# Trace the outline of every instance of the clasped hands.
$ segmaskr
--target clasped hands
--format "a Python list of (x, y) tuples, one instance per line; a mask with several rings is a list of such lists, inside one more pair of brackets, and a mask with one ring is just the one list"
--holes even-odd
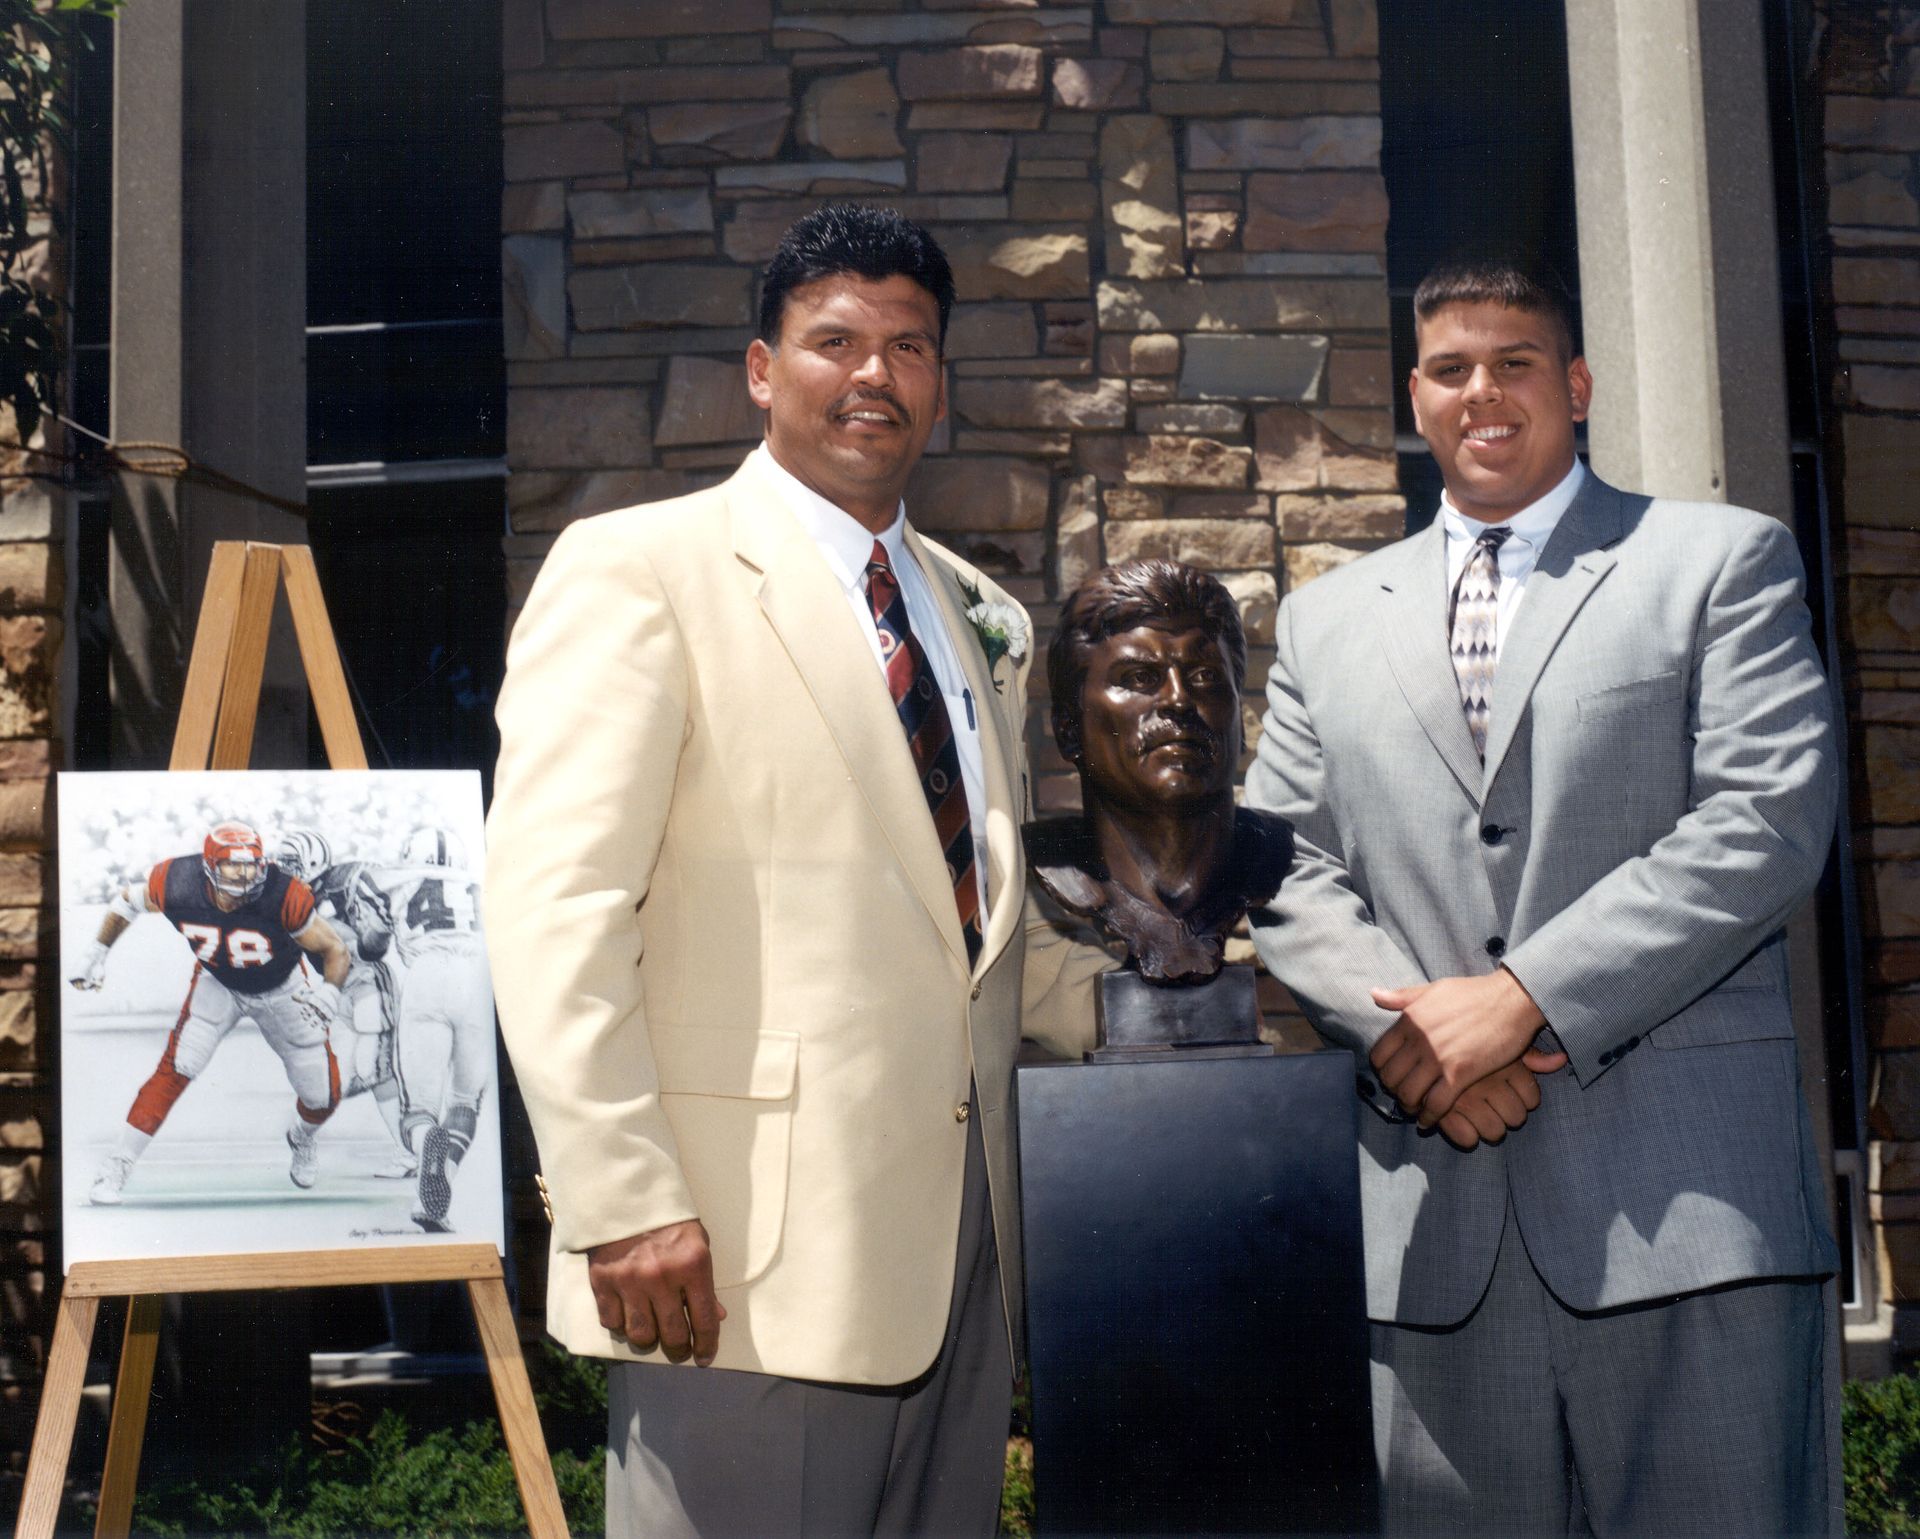
[(1498, 1143), (1541, 1103), (1537, 1075), (1554, 1072), (1568, 1061), (1565, 1053), (1533, 1050), (1529, 1045), (1546, 1019), (1517, 978), (1503, 968), (1485, 976), (1444, 978), (1410, 988), (1371, 990), (1375, 1005), (1400, 1013), (1368, 1055), (1383, 1086), (1424, 1129), (1436, 1127), (1453, 1144), (1466, 1151), (1483, 1142)]

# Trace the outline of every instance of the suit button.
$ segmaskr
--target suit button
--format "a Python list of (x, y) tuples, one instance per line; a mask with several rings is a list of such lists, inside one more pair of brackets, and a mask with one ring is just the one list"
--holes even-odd
[(1610, 1049), (1602, 1052), (1598, 1056), (1598, 1060), (1601, 1065), (1610, 1065), (1615, 1059), (1618, 1056), (1616, 1050)]
[(1503, 937), (1496, 935), (1488, 939), (1485, 944), (1485, 950), (1488, 955), (1495, 958), (1501, 957), (1507, 948), (1507, 943)]
[(1483, 827), (1480, 834), (1483, 844), (1490, 846), (1498, 845), (1501, 841), (1506, 830), (1497, 824), (1489, 823)]
[(965, 1124), (969, 1119), (971, 1114), (970, 1103), (963, 1101), (954, 1108), (954, 1118), (957, 1123)]
[(981, 998), (982, 992), (982, 985), (975, 983), (971, 989), (970, 994), (970, 999), (977, 1002)]
[(1373, 1080), (1365, 1075), (1357, 1075), (1356, 1080), (1356, 1088), (1359, 1095), (1363, 1098), (1370, 1100), (1377, 1092), (1377, 1088)]
[(1630, 1050), (1638, 1046), (1641, 1039), (1638, 1035), (1630, 1036), (1622, 1046), (1622, 1051)]

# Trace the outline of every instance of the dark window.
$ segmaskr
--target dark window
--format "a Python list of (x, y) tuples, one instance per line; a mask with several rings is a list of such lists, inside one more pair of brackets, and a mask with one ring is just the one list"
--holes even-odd
[(316, 464), (501, 455), (504, 443), (504, 387), (500, 317), (501, 73), (497, 0), (411, 0), (405, 7), (368, 0), (332, 0), (308, 8), (308, 181), (309, 461)]
[[(502, 671), (505, 371), (501, 333), (499, 201), (501, 189), (499, 4), (489, 0), (336, 0), (308, 8), (308, 383), (310, 532), (344, 661), (358, 697), (371, 762), (402, 767), (477, 767), (490, 774), (494, 750), (490, 710)], [(316, 763), (324, 754), (316, 731), (310, 740)]]
[(1556, 273), (1578, 306), (1578, 262), (1565, 18), (1561, 4), (1513, 4), (1511, 0), (1379, 0), (1383, 129), (1382, 167), (1392, 208), (1387, 243), (1401, 477), (1411, 532), (1435, 515), (1441, 486), (1437, 468), (1415, 433), (1404, 382), (1415, 360), (1411, 299), (1420, 280), (1431, 267), (1461, 253), (1506, 252)]
[(485, 479), (444, 484), (314, 488), (309, 492), (310, 536), (333, 623), (350, 668), (370, 762), (410, 768), (480, 768), (489, 779), (497, 745), (491, 714), (504, 644), (505, 585), (500, 481)]

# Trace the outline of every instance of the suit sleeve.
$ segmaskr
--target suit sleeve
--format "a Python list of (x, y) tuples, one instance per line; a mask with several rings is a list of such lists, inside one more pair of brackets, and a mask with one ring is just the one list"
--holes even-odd
[(1254, 762), (1246, 778), (1246, 804), (1281, 815), (1292, 826), (1293, 862), (1274, 899), (1248, 914), (1253, 941), (1266, 967), (1288, 988), (1322, 1034), (1355, 1054), (1362, 1097), (1388, 1120), (1407, 1120), (1368, 1070), (1367, 1054), (1396, 1017), (1373, 1004), (1370, 989), (1427, 982), (1420, 969), (1378, 925), (1347, 871), (1341, 835), (1326, 792), (1327, 765), (1302, 689), (1294, 632), (1298, 608), (1290, 597), (1282, 606), (1276, 628), (1277, 654), (1268, 677), (1268, 704)]
[(502, 743), (488, 828), (485, 923), (501, 1024), (539, 1146), (560, 1249), (582, 1251), (697, 1216), (660, 1096), (638, 963), (644, 947), (644, 903), (662, 843), (687, 720), (688, 684), (681, 632), (662, 583), (627, 531), (593, 521), (568, 528), (548, 557), (515, 628), (497, 711)]
[(1120, 965), (1112, 955), (1075, 935), (1072, 921), (1044, 898), (1030, 878), (1023, 911), (1024, 948), (1022, 1036), (1055, 1056), (1074, 1061), (1097, 1044), (1095, 998), (1099, 977)]
[(1691, 696), (1690, 811), (1645, 853), (1618, 866), (1506, 955), (1505, 964), (1530, 992), (1564, 1047), (1583, 1086), (1605, 1071), (1601, 1053), (1665, 1020), (1712, 987), (1785, 922), (1818, 880), (1830, 844), (1836, 805), (1835, 747), (1827, 682), (1812, 644), (1799, 560), (1787, 529), (1770, 519), (1756, 517), (1734, 544), (1703, 606), (1696, 635)]

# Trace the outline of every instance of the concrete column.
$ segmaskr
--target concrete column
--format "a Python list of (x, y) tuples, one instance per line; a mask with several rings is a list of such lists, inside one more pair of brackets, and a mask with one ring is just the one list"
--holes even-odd
[[(203, 464), (287, 500), (305, 498), (305, 21), (303, 0), (138, 0), (116, 18), (111, 434), (117, 441), (174, 444)], [(117, 485), (112, 510), (109, 596), (115, 634), (111, 673), (115, 767), (165, 767), (212, 544), (222, 538), (304, 541), (304, 521), (243, 496), (182, 482), (128, 474)], [(277, 1456), (310, 1417), (308, 1295), (196, 1293), (168, 1297), (144, 1468), (204, 1478)], [(306, 766), (304, 678), (283, 612), (269, 659), (254, 758), (263, 767)]]
[(1597, 380), (1589, 440), (1593, 468), (1617, 485), (1667, 496), (1731, 502), (1792, 520), (1785, 382), (1762, 20), (1756, 0), (1567, 0), (1568, 44), (1586, 353)]
[[(287, 500), (305, 499), (305, 16), (303, 0), (142, 0), (117, 18), (111, 432), (117, 442), (150, 441), (179, 446), (200, 463)], [(302, 520), (243, 496), (187, 483), (123, 476), (114, 502), (110, 589), (116, 639), (112, 675), (115, 765), (152, 768), (165, 764), (212, 545), (217, 539), (305, 540)], [(270, 655), (254, 758), (262, 766), (305, 766), (305, 690), (284, 615)]]

